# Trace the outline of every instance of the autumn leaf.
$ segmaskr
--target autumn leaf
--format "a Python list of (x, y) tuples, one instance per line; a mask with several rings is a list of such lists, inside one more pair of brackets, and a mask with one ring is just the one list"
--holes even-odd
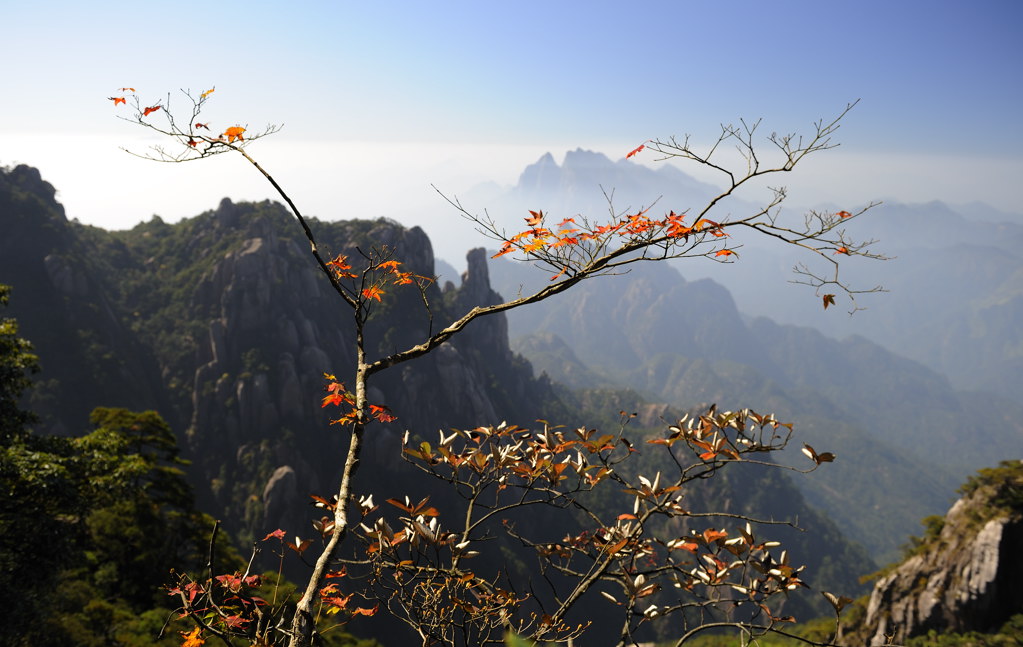
[(850, 255), (850, 253), (847, 247), (843, 246), (839, 247), (838, 247), (834, 253), (835, 255), (839, 254)]
[(847, 218), (852, 217), (853, 214), (847, 211), (843, 211), (836, 212), (836, 215), (843, 219)]
[(215, 91), (215, 88), (211, 88), (200, 95), (200, 99), (204, 99)]
[(835, 459), (835, 454), (828, 452), (823, 452), (818, 454), (810, 445), (804, 443), (802, 450), (802, 452), (818, 465), (825, 462), (833, 462)]
[(143, 115), (144, 117), (149, 115), (152, 113), (157, 111), (161, 109), (161, 105), (155, 105), (157, 106), (148, 107), (143, 110)]
[(197, 122), (196, 124), (195, 122), (195, 128), (202, 128), (208, 130), (209, 130), (209, 128), (207, 124)]
[(644, 144), (639, 145), (639, 146), (628, 153), (627, 152), (626, 159), (627, 159), (632, 157), (640, 152), (645, 149), (645, 144)]
[(119, 104), (125, 104), (127, 100), (123, 97), (109, 97), (108, 99), (113, 101), (115, 106)]
[(228, 143), (233, 143), (236, 139), (239, 141), (244, 141), (242, 133), (244, 133), (246, 129), (238, 126), (233, 126), (235, 127), (230, 127), (221, 135), (228, 138)]
[(388, 407), (379, 405), (374, 405), (370, 404), (369, 407), (371, 416), (384, 423), (396, 421), (398, 418), (391, 413)]
[(198, 142), (192, 138), (190, 138), (187, 142), (188, 145), (193, 148), (197, 146)]
[(367, 299), (374, 299), (381, 303), (382, 299), (383, 290), (378, 286), (372, 286), (362, 290), (362, 296)]
[(285, 531), (281, 530), (282, 529), (278, 529), (265, 536), (262, 541), (266, 541), (272, 538), (277, 539), (282, 541), (285, 536)]
[(119, 89), (121, 90), (119, 91), (129, 91), (133, 93), (137, 92), (136, 91), (135, 88), (129, 87), (123, 87)]
[(715, 257), (722, 256), (738, 256), (738, 254), (732, 250), (728, 249), (723, 249), (718, 251), (715, 255)]
[(831, 305), (835, 305), (835, 294), (825, 294), (823, 297), (823, 305), (825, 310)]
[(185, 639), (181, 647), (200, 647), (205, 644), (205, 640), (200, 637), (200, 628), (196, 627), (192, 631), (187, 633), (181, 632), (181, 634)]
[(530, 227), (536, 227), (542, 223), (543, 217), (543, 211), (534, 211), (530, 210), (531, 217), (525, 218), (526, 224)]

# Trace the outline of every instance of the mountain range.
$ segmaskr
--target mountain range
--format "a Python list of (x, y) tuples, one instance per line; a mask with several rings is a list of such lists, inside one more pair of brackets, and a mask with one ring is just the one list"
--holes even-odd
[[(839, 340), (820, 331), (751, 315), (744, 300), (713, 280), (686, 278), (675, 266), (638, 264), (630, 274), (587, 281), (558, 300), (475, 322), (451, 344), (373, 382), (371, 397), (399, 414), (401, 427), (375, 426), (359, 486), (387, 498), (401, 492), (430, 492), (395, 450), (401, 429), (430, 439), (440, 429), (473, 427), (483, 422), (598, 419), (610, 408), (644, 410), (649, 426), (663, 425), (682, 412), (706, 403), (771, 411), (796, 424), (800, 439), (840, 457), (809, 478), (735, 479), (714, 494), (733, 507), (756, 501), (811, 531), (786, 537), (818, 572), (854, 592), (857, 577), (894, 557), (921, 517), (944, 511), (964, 473), (1019, 452), (1023, 411), (1009, 390), (983, 390), (984, 376), (968, 391), (935, 368), (859, 335)], [(328, 491), (336, 478), (343, 441), (318, 406), (324, 371), (346, 378), (354, 334), (343, 308), (308, 256), (307, 245), (288, 212), (279, 204), (221, 202), (217, 208), (171, 225), (156, 217), (127, 231), (111, 232), (70, 221), (38, 170), (22, 166), (0, 172), (0, 282), (14, 286), (10, 313), (37, 348), (43, 368), (27, 406), (43, 416), (40, 432), (79, 434), (93, 406), (158, 409), (178, 433), (202, 507), (221, 518), (243, 545), (275, 527), (303, 528), (309, 524), (308, 494)], [(418, 294), (381, 304), (370, 346), (379, 353), (403, 345), (476, 305), (492, 303), (549, 277), (473, 249), (459, 281), (441, 281), (425, 294), (432, 308), (424, 314)], [(512, 197), (524, 203), (576, 196), (616, 184), (615, 197), (653, 191), (666, 183), (681, 187), (678, 202), (712, 189), (669, 167), (656, 171), (579, 150), (560, 168), (548, 155), (526, 170)], [(356, 256), (361, 245), (387, 245), (417, 274), (455, 278), (436, 261), (426, 234), (386, 220), (313, 223), (324, 250)], [(1011, 316), (998, 330), (1009, 337), (990, 340), (991, 348), (1012, 346)], [(994, 291), (1011, 295), (1011, 284)]]

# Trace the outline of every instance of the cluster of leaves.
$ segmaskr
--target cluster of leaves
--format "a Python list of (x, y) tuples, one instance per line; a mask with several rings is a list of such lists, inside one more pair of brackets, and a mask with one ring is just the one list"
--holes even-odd
[[(330, 424), (351, 425), (357, 422), (359, 415), (355, 394), (348, 391), (344, 383), (339, 381), (334, 374), (324, 373), (324, 379), (328, 382), (324, 388), (327, 394), (322, 400), (321, 408), (330, 405), (341, 407), (346, 411), (339, 418), (332, 420)], [(388, 407), (384, 405), (368, 404), (369, 417), (374, 420), (385, 423), (397, 420)]]
[[(211, 567), (204, 578), (183, 574), (166, 590), (178, 605), (174, 612), (181, 618), (187, 618), (195, 624), (190, 631), (181, 631), (182, 647), (199, 647), (214, 637), (227, 645), (266, 646), (277, 644), (283, 634), (282, 627), (295, 603), (296, 587), (281, 576), (286, 549), (301, 557), (312, 541), (296, 538), (290, 543), (281, 529), (265, 536), (256, 546), (245, 570), (226, 571), (217, 575)], [(322, 614), (340, 621), (321, 631), (321, 644), (327, 647), (376, 647), (377, 643), (371, 640), (358, 640), (343, 630), (343, 626), (353, 617), (360, 615), (372, 615), (373, 609), (346, 607), (352, 596), (342, 596), (334, 583), (321, 590), (320, 607)], [(267, 550), (278, 558), (277, 572), (252, 573), (251, 569), (258, 555)], [(210, 542), (211, 557), (216, 544), (216, 527)], [(347, 612), (341, 616), (335, 615), (342, 611)]]
[[(691, 511), (684, 503), (685, 487), (732, 463), (762, 461), (763, 454), (783, 449), (791, 433), (790, 426), (752, 411), (720, 412), (713, 407), (703, 415), (681, 421), (647, 443), (666, 452), (675, 468), (671, 474), (628, 477), (620, 466), (637, 452), (621, 428), (615, 435), (584, 428), (569, 431), (545, 424), (538, 432), (507, 424), (441, 434), (436, 444), (404, 437), (404, 453), (419, 469), (453, 486), (466, 504), (447, 529), (440, 523), (440, 512), (427, 501), (387, 501), (405, 514), (389, 521), (369, 500), (360, 503), (361, 524), (354, 530), (372, 567), (373, 594), (397, 617), (419, 632), (425, 644), (490, 644), (508, 630), (537, 641), (564, 640), (581, 635), (589, 625), (570, 622), (567, 617), (574, 603), (592, 588), (620, 609), (622, 640), (633, 640), (644, 623), (676, 614), (682, 633), (694, 629), (687, 624), (723, 605), (746, 609), (764, 632), (792, 619), (772, 611), (771, 600), (806, 585), (786, 552), (774, 552), (779, 543), (756, 538), (749, 519), (736, 532), (700, 525), (698, 519), (716, 519), (719, 514)], [(552, 589), (543, 596), (524, 582), (513, 582), (506, 571), (487, 574), (467, 566), (498, 528), (535, 554), (539, 578)], [(508, 516), (536, 506), (572, 511), (584, 529), (556, 539), (523, 535)], [(587, 495), (599, 487), (616, 488), (628, 509), (604, 516), (587, 504)], [(690, 529), (668, 537), (657, 532), (663, 519), (689, 520)]]

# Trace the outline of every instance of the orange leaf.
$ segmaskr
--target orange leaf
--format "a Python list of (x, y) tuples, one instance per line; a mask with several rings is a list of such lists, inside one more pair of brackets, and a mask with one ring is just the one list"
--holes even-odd
[(719, 256), (730, 256), (734, 255), (737, 256), (737, 253), (732, 250), (727, 249), (723, 249), (718, 251), (715, 255), (716, 257)]
[(200, 628), (196, 627), (191, 632), (187, 633), (181, 632), (181, 634), (185, 639), (181, 647), (200, 647), (205, 644), (205, 640), (200, 637)]
[(230, 127), (221, 135), (227, 137), (229, 143), (233, 143), (236, 139), (240, 141), (244, 141), (242, 133), (244, 133), (246, 129), (238, 126), (233, 126), (235, 127)]
[(382, 300), (381, 295), (383, 294), (383, 290), (378, 286), (372, 286), (362, 290), (362, 296), (367, 299), (374, 299), (381, 303)]
[(135, 88), (129, 87), (124, 87), (120, 88), (120, 91), (129, 91), (133, 93), (136, 92)]
[(542, 223), (543, 215), (543, 211), (534, 211), (530, 210), (531, 217), (525, 219), (527, 225), (531, 227), (535, 227)]
[(497, 258), (504, 255), (515, 251), (515, 247), (513, 247), (512, 242), (506, 241), (503, 245), (500, 251), (499, 251), (490, 258)]
[(823, 305), (825, 310), (831, 305), (835, 305), (835, 294), (825, 294), (823, 297)]
[(200, 99), (204, 99), (215, 91), (215, 88), (211, 88), (200, 95)]
[(842, 246), (838, 248), (837, 248), (835, 252), (834, 253), (835, 255), (839, 254), (850, 255), (850, 253), (846, 246)]
[(852, 217), (852, 215), (854, 215), (847, 211), (842, 211), (836, 212), (836, 215), (843, 219), (846, 218)]
[(208, 130), (209, 130), (209, 128), (207, 124), (197, 122), (195, 125), (196, 128), (202, 128)]
[(147, 116), (154, 112), (155, 112), (161, 109), (161, 106), (157, 105), (157, 106), (148, 107), (143, 110), (143, 116)]
[(641, 144), (636, 148), (631, 151), (626, 155), (626, 159), (630, 158), (642, 151), (645, 147), (645, 144)]
[(126, 102), (125, 98), (123, 97), (109, 97), (108, 99), (113, 101), (115, 106), (119, 104), (125, 104)]

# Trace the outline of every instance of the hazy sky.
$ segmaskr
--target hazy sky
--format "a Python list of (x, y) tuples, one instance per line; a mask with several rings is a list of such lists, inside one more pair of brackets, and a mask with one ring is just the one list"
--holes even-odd
[(1023, 3), (1016, 0), (964, 2), (921, 1), (575, 2), (213, 2), (17, 2), (1, 0), (0, 52), (4, 60), (0, 164), (31, 163), (56, 187), (69, 217), (109, 228), (127, 228), (156, 214), (171, 221), (215, 207), (221, 196), (239, 200), (273, 197), (271, 189), (238, 157), (173, 166), (145, 162), (120, 152), (119, 145), (145, 151), (144, 131), (117, 119), (110, 97), (122, 86), (134, 86), (147, 104), (185, 87), (197, 92), (216, 86), (207, 117), (216, 125), (284, 123), (283, 132), (249, 149), (288, 188), (303, 212), (325, 218), (390, 216), (426, 228), (434, 239), (468, 228), (432, 191), (431, 183), (454, 195), (485, 179), (513, 185), (523, 167), (550, 150), (559, 161), (567, 148), (586, 147), (617, 158), (647, 139), (690, 133), (698, 142), (716, 137), (720, 121), (763, 118), (765, 133), (805, 130), (818, 118), (835, 116), (849, 101), (861, 100), (838, 134), (843, 145), (788, 177), (794, 202), (860, 204), (872, 199), (981, 201), (1019, 213), (1023, 172), (1023, 38)]

